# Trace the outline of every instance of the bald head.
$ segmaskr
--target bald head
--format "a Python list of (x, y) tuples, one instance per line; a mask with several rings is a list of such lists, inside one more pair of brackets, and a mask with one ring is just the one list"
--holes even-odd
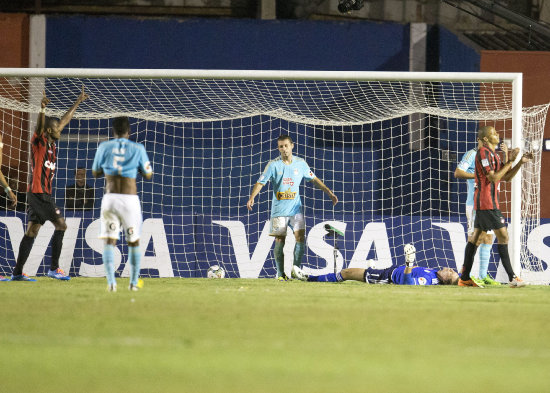
[(478, 139), (483, 141), (483, 138), (488, 137), (490, 133), (494, 128), (493, 126), (482, 126), (484, 127), (480, 127), (478, 131)]

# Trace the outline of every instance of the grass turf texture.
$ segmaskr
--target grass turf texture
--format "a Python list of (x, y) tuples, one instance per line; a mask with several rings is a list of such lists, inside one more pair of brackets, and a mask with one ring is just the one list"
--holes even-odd
[(128, 280), (119, 279), (119, 293), (107, 293), (105, 279), (77, 278), (66, 283), (39, 277), (36, 283), (0, 282), (0, 292), (3, 308), (0, 324), (0, 392), (397, 392), (474, 392), (550, 391), (550, 286), (534, 286), (518, 289), (498, 288), (416, 287), (369, 285), (353, 282), (340, 284), (288, 282), (274, 280), (145, 279), (145, 288), (137, 293), (127, 291)]

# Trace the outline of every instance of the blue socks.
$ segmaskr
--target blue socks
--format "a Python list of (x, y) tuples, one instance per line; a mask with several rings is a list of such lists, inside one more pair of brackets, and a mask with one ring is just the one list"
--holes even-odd
[(284, 244), (285, 243), (276, 241), (275, 243), (274, 252), (277, 273), (277, 277), (280, 277), (284, 275), (284, 254), (283, 247), (284, 249)]
[(323, 275), (317, 276), (310, 276), (308, 277), (308, 281), (313, 282), (340, 282), (344, 281), (341, 275), (341, 271), (337, 273), (331, 273)]
[(302, 258), (304, 254), (305, 248), (305, 243), (303, 242), (296, 242), (294, 250), (294, 257), (293, 264), (296, 266), (301, 267)]
[(137, 285), (140, 272), (140, 267), (141, 257), (140, 246), (135, 246), (133, 247), (128, 247), (129, 256), (130, 272), (130, 284)]
[(105, 244), (104, 247), (102, 257), (106, 275), (108, 285), (116, 285), (115, 275), (114, 260), (114, 254), (115, 246), (109, 244)]
[(479, 247), (479, 260), (480, 264), (479, 271), (479, 278), (482, 279), (486, 278), (488, 270), (489, 261), (492, 247), (492, 244), (481, 244)]

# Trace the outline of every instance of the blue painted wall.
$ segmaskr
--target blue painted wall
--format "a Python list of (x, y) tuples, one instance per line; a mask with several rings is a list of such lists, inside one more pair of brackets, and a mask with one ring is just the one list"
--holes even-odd
[(354, 23), (292, 20), (270, 21), (239, 19), (145, 19), (114, 17), (67, 16), (49, 16), (47, 20), (46, 67), (138, 68), (156, 68), (253, 69), (338, 70), (408, 70), (409, 25), (387, 23), (361, 22)]

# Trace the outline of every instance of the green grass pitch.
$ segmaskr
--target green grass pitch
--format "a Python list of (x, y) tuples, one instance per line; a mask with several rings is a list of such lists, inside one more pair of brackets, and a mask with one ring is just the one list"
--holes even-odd
[(370, 285), (354, 282), (339, 284), (291, 282), (282, 283), (271, 279), (145, 279), (145, 288), (137, 293), (126, 290), (128, 279), (119, 279), (119, 293), (107, 293), (104, 279), (74, 278), (67, 283), (41, 278), (36, 283), (0, 282), (2, 309), (0, 320), (0, 392), (261, 392), (550, 392), (550, 286), (533, 286), (517, 289), (499, 288), (417, 287)]

